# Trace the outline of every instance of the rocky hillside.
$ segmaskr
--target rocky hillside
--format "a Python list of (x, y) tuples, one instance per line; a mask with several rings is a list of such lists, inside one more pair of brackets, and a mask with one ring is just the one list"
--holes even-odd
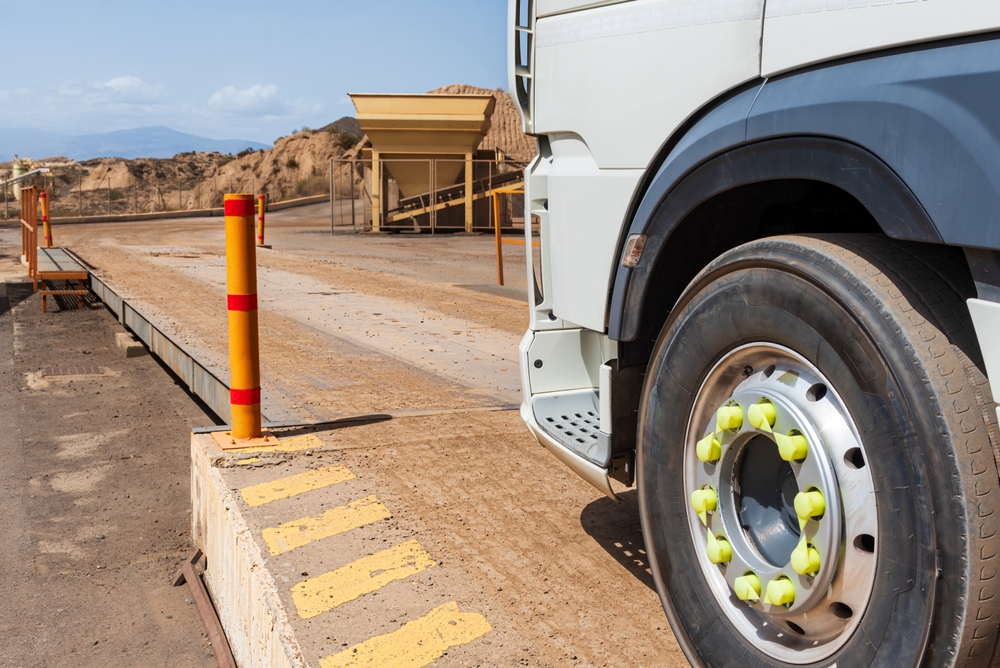
[[(66, 158), (53, 158), (34, 162), (36, 166), (51, 165), (52, 173), (46, 184), (53, 192), (53, 216), (141, 212), (219, 207), (225, 192), (266, 193), (273, 202), (329, 192), (329, 159), (356, 158), (366, 143), (355, 118), (346, 117), (317, 130), (307, 128), (277, 140), (272, 148), (264, 150), (244, 150), (234, 155), (215, 153), (182, 153), (167, 159), (142, 158), (130, 160), (115, 158), (94, 159), (78, 163)], [(520, 119), (510, 97), (503, 92), (462, 85), (451, 85), (430, 92), (436, 94), (492, 94), (498, 98), (491, 129), (479, 148), (485, 150), (501, 149), (511, 160), (527, 162), (535, 155), (535, 141), (521, 132)], [(339, 193), (349, 188), (349, 170), (342, 169), (337, 174)], [(12, 163), (0, 163), (0, 179)], [(12, 216), (16, 208), (11, 196)]]

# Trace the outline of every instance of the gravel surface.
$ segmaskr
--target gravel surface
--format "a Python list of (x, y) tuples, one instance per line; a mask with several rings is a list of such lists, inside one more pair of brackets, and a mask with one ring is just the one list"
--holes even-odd
[[(210, 419), (150, 356), (127, 359), (115, 344), (115, 333), (125, 331), (102, 306), (65, 310), (51, 306), (49, 314), (40, 313), (40, 303), (15, 256), (16, 230), (0, 229), (0, 545), (0, 668), (49, 667), (215, 666), (215, 660), (187, 588), (169, 585), (183, 557), (190, 553), (188, 432), (192, 426), (211, 424)], [(41, 375), (44, 370), (91, 374), (98, 370), (101, 375)]]

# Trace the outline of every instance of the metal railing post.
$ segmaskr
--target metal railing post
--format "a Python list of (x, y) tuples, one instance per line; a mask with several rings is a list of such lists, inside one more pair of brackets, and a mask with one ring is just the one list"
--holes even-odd
[(382, 208), (382, 190), (381, 185), (382, 177), (380, 160), (380, 156), (378, 152), (373, 149), (372, 154), (372, 232), (380, 232)]
[(495, 192), (491, 192), (492, 206), (494, 220), (497, 263), (498, 286), (504, 286), (503, 261), (502, 241), (499, 208), (499, 194)]
[(253, 222), (254, 206), (252, 194), (225, 194), (224, 200), (228, 306), (228, 325), (230, 368), (231, 373), (230, 394), (232, 421), (231, 435), (235, 439), (259, 438), (262, 434), (261, 425), (258, 311), (255, 246), (253, 242)]
[(258, 195), (258, 206), (257, 245), (263, 247), (265, 244), (265, 221), (266, 201), (264, 193), (263, 194)]
[(43, 191), (39, 193), (39, 198), (41, 213), (41, 220), (43, 227), (43, 231), (45, 248), (53, 248), (52, 235), (49, 214), (49, 198), (47, 192)]

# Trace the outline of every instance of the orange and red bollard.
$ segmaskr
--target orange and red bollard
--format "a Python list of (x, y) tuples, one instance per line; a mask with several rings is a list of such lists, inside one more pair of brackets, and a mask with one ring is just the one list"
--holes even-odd
[(265, 221), (266, 201), (264, 193), (258, 196), (257, 238), (257, 245), (261, 247), (265, 247)]
[(44, 248), (53, 248), (52, 235), (49, 213), (49, 200), (47, 191), (43, 191), (39, 194), (39, 198), (41, 213), (41, 220), (43, 228), (44, 240)]
[(230, 385), (232, 424), (232, 439), (256, 439), (261, 437), (260, 381), (256, 253), (254, 241), (254, 203), (252, 194), (227, 194), (224, 198), (225, 230), (227, 261), (228, 323), (231, 379)]

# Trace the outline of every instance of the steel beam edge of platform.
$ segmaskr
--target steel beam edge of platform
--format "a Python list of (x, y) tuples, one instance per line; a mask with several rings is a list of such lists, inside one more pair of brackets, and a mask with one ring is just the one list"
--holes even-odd
[(267, 562), (244, 517), (236, 495), (226, 482), (219, 464), (227, 458), (209, 434), (191, 434), (191, 460), (192, 534), (194, 543), (208, 557), (204, 578), (236, 662), (242, 668), (306, 668), (306, 662), (280, 599), (277, 587), (267, 567)]
[[(137, 310), (105, 284), (101, 279), (88, 269), (89, 278), (88, 283), (90, 291), (102, 301), (118, 318), (121, 324), (131, 331), (149, 348), (150, 352), (156, 356), (184, 382), (192, 394), (198, 397), (218, 416), (228, 424), (231, 420), (229, 387), (165, 334)], [(87, 266), (85, 262), (81, 262), (81, 266)]]

